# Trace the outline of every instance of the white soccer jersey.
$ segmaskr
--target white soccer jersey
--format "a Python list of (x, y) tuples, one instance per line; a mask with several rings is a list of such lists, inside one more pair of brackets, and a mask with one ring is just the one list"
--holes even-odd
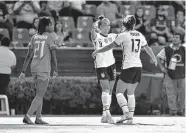
[[(96, 56), (95, 63), (95, 68), (106, 67), (107, 67), (115, 63), (115, 59), (113, 55), (113, 50), (110, 50), (102, 53), (98, 53)], [(93, 41), (94, 49), (97, 50), (102, 48), (110, 44), (115, 40), (116, 36), (116, 34), (112, 33), (108, 34), (108, 36), (107, 37), (100, 34), (101, 33), (95, 33), (97, 34), (96, 39), (92, 40)]]
[(148, 44), (144, 36), (139, 32), (135, 30), (131, 31), (125, 31), (121, 33), (116, 37), (115, 41), (117, 45), (121, 45), (123, 52), (122, 69), (125, 69), (133, 67), (142, 67), (142, 64), (140, 58), (141, 47), (142, 47)]

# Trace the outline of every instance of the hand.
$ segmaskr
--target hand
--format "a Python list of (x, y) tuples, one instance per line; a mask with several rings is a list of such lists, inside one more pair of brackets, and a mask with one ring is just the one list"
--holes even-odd
[(19, 77), (19, 80), (22, 84), (25, 79), (25, 73), (22, 72)]
[(94, 51), (92, 54), (92, 58), (93, 56), (94, 60), (97, 54), (97, 51)]
[(59, 72), (55, 71), (53, 73), (53, 78), (54, 78), (58, 77), (58, 73)]
[(161, 68), (161, 71), (166, 74), (167, 73), (168, 73), (167, 69), (165, 68)]
[(93, 27), (91, 28), (96, 29), (98, 28), (98, 22), (100, 21), (95, 21), (97, 22), (93, 23)]

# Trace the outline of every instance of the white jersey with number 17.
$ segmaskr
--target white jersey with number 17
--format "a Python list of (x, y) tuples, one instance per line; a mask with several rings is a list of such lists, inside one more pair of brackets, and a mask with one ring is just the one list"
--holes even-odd
[(125, 69), (133, 67), (142, 67), (142, 65), (140, 57), (141, 47), (143, 47), (147, 45), (147, 42), (144, 36), (139, 32), (135, 30), (131, 30), (133, 31), (125, 31), (121, 33), (116, 37), (115, 41), (117, 45), (121, 45), (123, 52), (123, 58), (122, 65), (122, 69)]
[[(95, 63), (95, 68), (106, 67), (108, 67), (114, 64), (115, 63), (115, 59), (113, 55), (113, 51), (112, 49), (110, 50), (102, 53), (98, 53), (96, 56)], [(91, 41), (93, 41), (94, 49), (96, 50), (101, 49), (106, 46), (110, 44), (115, 40), (116, 36), (116, 34), (112, 33), (108, 34), (108, 36), (101, 35), (100, 33), (95, 33), (97, 34), (95, 39), (93, 40)]]

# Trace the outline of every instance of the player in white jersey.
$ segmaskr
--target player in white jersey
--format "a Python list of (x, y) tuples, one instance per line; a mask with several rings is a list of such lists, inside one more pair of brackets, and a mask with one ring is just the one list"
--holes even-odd
[[(157, 61), (155, 56), (152, 50), (147, 44), (145, 37), (139, 32), (135, 30), (134, 29), (136, 22), (135, 17), (132, 15), (128, 15), (124, 18), (123, 23), (124, 29), (116, 38), (114, 42), (107, 46), (101, 49), (94, 52), (93, 55), (94, 56), (98, 54), (109, 50), (116, 46), (120, 45), (122, 48), (123, 52), (123, 56), (121, 72), (120, 77), (117, 83), (116, 94), (117, 99), (118, 103), (122, 109), (123, 113), (123, 115), (119, 121), (116, 123), (121, 123), (125, 121), (129, 123), (131, 123), (132, 122), (135, 109), (135, 98), (134, 94), (136, 87), (140, 81), (141, 77), (141, 73), (142, 65), (140, 58), (141, 47), (145, 48), (144, 49), (148, 54), (151, 58), (154, 64), (157, 65)], [(123, 94), (127, 89), (127, 92), (128, 102)]]
[[(116, 77), (116, 73), (115, 58), (114, 58), (112, 49), (111, 49), (106, 52), (97, 54), (95, 58), (95, 65), (97, 76), (98, 79), (102, 89), (102, 93), (101, 97), (103, 106), (103, 112), (101, 120), (102, 123), (114, 123), (109, 110), (111, 102), (112, 92), (114, 85)], [(103, 18), (94, 23), (93, 28), (91, 33), (93, 45), (94, 45), (95, 50), (98, 50), (110, 44), (115, 40), (116, 34), (112, 33), (109, 34), (110, 28), (110, 22), (107, 18)], [(101, 33), (96, 32), (97, 28), (99, 28), (100, 32)]]

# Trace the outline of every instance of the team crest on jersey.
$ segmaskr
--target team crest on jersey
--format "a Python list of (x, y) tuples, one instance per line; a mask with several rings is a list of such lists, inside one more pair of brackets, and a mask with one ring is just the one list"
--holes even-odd
[(109, 41), (112, 42), (112, 38), (109, 38)]
[(104, 40), (105, 43), (108, 43), (108, 39), (106, 37)]
[(101, 77), (104, 78), (105, 76), (105, 74), (103, 73), (101, 73)]

